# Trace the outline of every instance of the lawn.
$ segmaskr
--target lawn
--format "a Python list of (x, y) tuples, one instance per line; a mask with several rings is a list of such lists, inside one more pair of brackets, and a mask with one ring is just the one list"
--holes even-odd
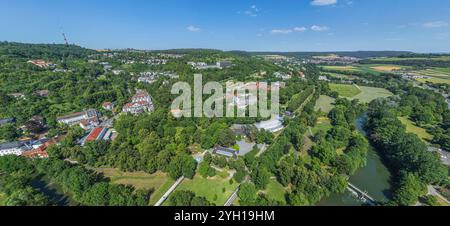
[(336, 84), (330, 83), (329, 85), (331, 90), (334, 91), (338, 92), (340, 96), (344, 97), (348, 97), (350, 98), (355, 96), (361, 93), (361, 89), (360, 91), (355, 85), (343, 84)]
[(320, 131), (324, 131), (326, 132), (332, 128), (331, 122), (329, 118), (325, 117), (319, 117), (316, 126), (312, 128), (312, 133), (315, 134)]
[(111, 182), (117, 184), (130, 185), (138, 189), (153, 189), (154, 191), (151, 197), (150, 204), (154, 204), (170, 187), (174, 182), (174, 180), (167, 176), (165, 173), (159, 172), (153, 174), (149, 174), (144, 172), (123, 172), (117, 169), (109, 168), (97, 168), (96, 171), (100, 173), (103, 173), (105, 177), (110, 178)]
[(154, 205), (169, 189), (175, 182), (176, 181), (168, 177), (168, 180), (157, 189), (151, 196), (150, 201), (150, 205)]
[(407, 132), (415, 134), (424, 141), (427, 142), (431, 141), (433, 138), (433, 136), (426, 131), (426, 130), (415, 125), (415, 123), (405, 117), (399, 117), (399, 119), (406, 127)]
[(285, 195), (286, 191), (286, 189), (275, 179), (271, 179), (268, 185), (267, 186), (266, 190), (262, 191), (262, 193), (266, 194), (269, 199), (271, 199), (282, 202), (282, 203), (286, 203)]
[(198, 196), (203, 196), (209, 201), (213, 203), (217, 206), (223, 206), (227, 200), (235, 190), (239, 184), (235, 182), (232, 184), (230, 184), (229, 180), (223, 178), (218, 176), (211, 178), (206, 179), (201, 176), (197, 174), (192, 180), (186, 178), (176, 190), (178, 191), (185, 190), (194, 192)]
[(393, 95), (391, 92), (385, 89), (381, 88), (369, 87), (361, 86), (360, 89), (360, 93), (352, 97), (349, 98), (352, 99), (356, 99), (360, 100), (361, 103), (369, 103), (374, 100), (378, 98), (385, 98)]
[(316, 103), (315, 110), (317, 111), (321, 110), (323, 112), (327, 114), (331, 111), (334, 106), (335, 99), (324, 95), (321, 95), (317, 101)]

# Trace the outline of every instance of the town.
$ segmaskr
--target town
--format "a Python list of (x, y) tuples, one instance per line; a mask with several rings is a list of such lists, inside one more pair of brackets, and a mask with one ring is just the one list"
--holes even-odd
[[(414, 6), (398, 2), (404, 9), (389, 8), (385, 0), (375, 2), (310, 0), (287, 2), (259, 1), (254, 5), (239, 1), (218, 3), (175, 0), (171, 2), (154, 0), (150, 2), (128, 3), (112, 1), (106, 4), (78, 2), (32, 3), (24, 11), (34, 14), (15, 16), (23, 6), (15, 1), (10, 4), (13, 8), (0, 17), (18, 29), (6, 27), (0, 42), (0, 206), (143, 206), (157, 209), (141, 216), (153, 221), (161, 207), (178, 207), (175, 217), (182, 222), (192, 220), (209, 223), (214, 221), (211, 207), (262, 207), (257, 211), (224, 211), (226, 218), (248, 221), (251, 213), (265, 213), (263, 221), (279, 219), (291, 209), (308, 218), (308, 212), (294, 207), (316, 206), (429, 207), (450, 205), (450, 48), (446, 31), (448, 24), (439, 10), (450, 9), (450, 4), (439, 2), (439, 9), (423, 3)], [(73, 9), (72, 13), (64, 13), (63, 7)], [(419, 22), (427, 16), (435, 20)], [(275, 209), (287, 205), (286, 212)], [(367, 10), (368, 5), (377, 9), (372, 11)], [(316, 211), (326, 217), (326, 211)]]

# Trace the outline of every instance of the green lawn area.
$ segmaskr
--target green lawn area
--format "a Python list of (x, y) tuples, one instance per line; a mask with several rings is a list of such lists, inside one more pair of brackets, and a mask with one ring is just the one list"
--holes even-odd
[(414, 122), (405, 117), (399, 117), (399, 119), (406, 127), (407, 132), (415, 134), (424, 141), (427, 142), (431, 141), (433, 138), (434, 137), (430, 134), (424, 129), (417, 126), (416, 126)]
[(338, 92), (340, 96), (344, 97), (348, 97), (350, 98), (355, 96), (361, 93), (361, 89), (360, 91), (355, 85), (343, 84), (336, 84), (330, 83), (329, 85), (331, 90), (334, 91)]
[(318, 122), (317, 122), (316, 126), (311, 129), (313, 134), (315, 134), (319, 131), (324, 131), (326, 132), (332, 128), (331, 122), (329, 118), (325, 117), (320, 117), (322, 118), (318, 118)]
[(267, 186), (266, 190), (262, 191), (263, 193), (267, 195), (267, 197), (274, 200), (279, 201), (283, 203), (286, 203), (285, 197), (286, 189), (275, 179), (271, 179), (268, 185)]
[(175, 180), (168, 178), (166, 182), (157, 189), (151, 196), (150, 201), (150, 205), (154, 205), (169, 189), (175, 182)]
[(154, 191), (151, 197), (150, 204), (154, 204), (170, 187), (174, 182), (174, 180), (167, 176), (165, 173), (159, 172), (153, 174), (149, 174), (144, 172), (123, 172), (117, 169), (109, 168), (97, 168), (96, 171), (100, 173), (103, 173), (105, 177), (110, 178), (111, 182), (117, 184), (130, 185), (138, 189), (153, 189)]
[(317, 101), (316, 103), (315, 110), (317, 111), (321, 110), (323, 112), (328, 114), (332, 109), (334, 106), (335, 99), (324, 95), (321, 95)]
[(391, 92), (385, 89), (381, 88), (369, 87), (362, 86), (358, 88), (362, 89), (360, 90), (362, 91), (358, 94), (352, 97), (349, 98), (352, 99), (356, 99), (360, 100), (361, 103), (369, 103), (374, 100), (378, 98), (385, 98), (393, 95)]
[[(235, 190), (239, 184), (235, 182), (232, 184), (230, 184), (228, 178), (223, 178), (219, 176), (214, 177), (206, 179), (201, 176), (197, 174), (192, 180), (186, 178), (176, 190), (178, 191), (182, 190), (186, 190), (194, 192), (198, 196), (203, 196), (209, 201), (213, 203), (217, 206), (223, 206), (227, 200)], [(225, 193), (223, 190), (225, 187)]]

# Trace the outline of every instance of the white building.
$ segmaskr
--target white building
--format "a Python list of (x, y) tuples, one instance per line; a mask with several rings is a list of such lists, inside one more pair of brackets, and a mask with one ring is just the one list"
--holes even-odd
[(90, 109), (82, 112), (79, 112), (65, 116), (57, 118), (57, 122), (59, 123), (66, 124), (70, 126), (74, 125), (79, 124), (84, 121), (84, 124), (89, 123), (94, 123), (99, 121), (98, 119), (99, 115), (98, 111), (94, 109)]
[(131, 103), (126, 103), (122, 110), (125, 113), (139, 114), (146, 111), (150, 112), (154, 110), (154, 106), (153, 105), (151, 96), (145, 91), (143, 90), (137, 90), (137, 93), (133, 96), (132, 101)]
[(256, 128), (260, 130), (265, 130), (274, 133), (280, 131), (284, 128), (281, 117), (277, 116), (276, 118), (267, 121), (263, 121), (255, 124)]
[(13, 142), (0, 144), (0, 156), (11, 155), (15, 155), (19, 156), (20, 155), (26, 151), (31, 150), (34, 148), (30, 146), (28, 146), (25, 142), (21, 142), (15, 141), (17, 142)]

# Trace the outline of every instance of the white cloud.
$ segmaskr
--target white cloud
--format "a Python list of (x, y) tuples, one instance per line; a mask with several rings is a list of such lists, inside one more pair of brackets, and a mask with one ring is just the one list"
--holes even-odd
[(322, 26), (314, 25), (312, 27), (311, 25), (311, 30), (318, 32), (326, 31), (330, 29), (326, 26)]
[(257, 14), (261, 11), (260, 10), (256, 5), (251, 5), (253, 6), (250, 6), (248, 10), (242, 12), (238, 12), (240, 13), (248, 16), (255, 17), (259, 15)]
[(445, 27), (449, 25), (449, 23), (445, 21), (434, 21), (430, 22), (427, 22), (423, 24), (423, 27), (428, 28), (436, 28)]
[(275, 29), (271, 31), (273, 34), (289, 34), (293, 32), (291, 29)]
[(305, 27), (295, 27), (293, 30), (297, 32), (304, 32), (308, 29)]
[(198, 27), (191, 25), (186, 28), (186, 29), (191, 32), (198, 32), (202, 30)]
[(311, 3), (311, 5), (318, 6), (322, 6), (333, 5), (337, 4), (337, 0), (313, 0)]

